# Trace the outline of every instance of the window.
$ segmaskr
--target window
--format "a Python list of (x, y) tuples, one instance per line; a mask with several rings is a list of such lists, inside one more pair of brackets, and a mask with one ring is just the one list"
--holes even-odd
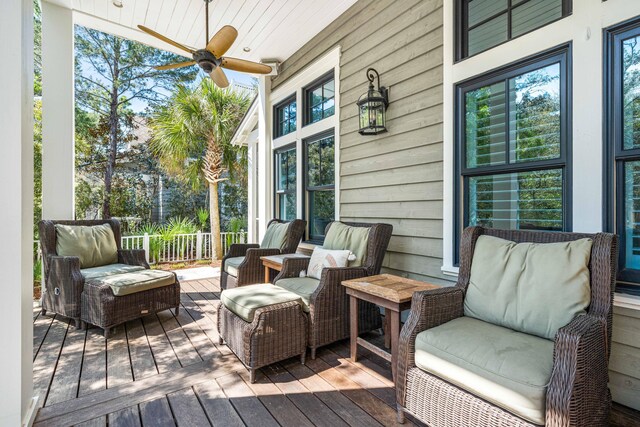
[(479, 53), (511, 39), (515, 38), (569, 15), (572, 7), (572, 0), (458, 0), (458, 8), (461, 13), (457, 13), (458, 21), (458, 32), (457, 59), (462, 59)]
[(324, 134), (305, 141), (306, 191), (306, 206), (309, 240), (320, 242), (324, 240), (325, 227), (335, 218), (335, 175), (334, 138), (333, 131)]
[(296, 157), (296, 148), (293, 146), (277, 151), (275, 155), (276, 171), (276, 214), (279, 219), (289, 221), (297, 218), (296, 189), (296, 168), (297, 164)]
[(335, 110), (335, 83), (333, 71), (324, 76), (304, 90), (305, 98), (305, 125), (317, 122), (334, 114)]
[(606, 91), (604, 99), (608, 100), (605, 113), (606, 139), (605, 161), (606, 181), (604, 206), (605, 230), (619, 234), (620, 240), (618, 278), (620, 282), (617, 287), (617, 291), (640, 294), (640, 23), (636, 22), (607, 30), (607, 55), (606, 80), (605, 85)]
[(569, 47), (544, 54), (521, 63), (462, 84), (457, 87), (457, 105), (456, 154), (457, 158), (456, 189), (457, 213), (455, 235), (456, 243), (464, 226), (475, 225), (504, 229), (520, 229), (557, 231), (570, 229), (569, 192), (569, 131), (570, 127), (567, 61), (569, 54)]
[(296, 130), (296, 120), (297, 116), (296, 111), (296, 100), (295, 95), (274, 107), (274, 139), (288, 134)]

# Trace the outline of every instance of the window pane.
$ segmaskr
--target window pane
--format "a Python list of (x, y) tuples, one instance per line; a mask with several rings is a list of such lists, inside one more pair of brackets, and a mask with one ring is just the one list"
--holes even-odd
[(334, 184), (335, 179), (334, 170), (334, 137), (332, 136), (308, 143), (307, 149), (308, 187), (314, 187)]
[(332, 98), (335, 96), (335, 84), (334, 80), (330, 80), (324, 84), (324, 97), (325, 99)]
[(293, 149), (288, 151), (287, 160), (287, 176), (286, 180), (287, 184), (287, 190), (294, 190), (296, 187), (296, 168), (297, 164), (296, 159), (296, 151), (297, 150)]
[(315, 89), (310, 93), (310, 105), (313, 106), (317, 105), (322, 103), (323, 99), (322, 94), (322, 87), (319, 87)]
[(277, 186), (276, 190), (280, 191), (289, 190), (294, 190), (296, 187), (296, 149), (291, 149), (286, 151), (277, 153), (276, 161), (277, 163)]
[(487, 86), (466, 93), (466, 107), (465, 118), (467, 167), (471, 168), (481, 166), (487, 166), (505, 163), (506, 148), (505, 143), (505, 82), (501, 82)]
[(310, 233), (311, 237), (324, 236), (325, 228), (335, 217), (335, 201), (334, 190), (328, 191), (309, 191), (309, 207)]
[(504, 229), (563, 230), (563, 210), (562, 206), (563, 194), (563, 174), (561, 169), (552, 170), (499, 174), (487, 176), (468, 178), (469, 210), (469, 225), (479, 225), (492, 228)]
[(289, 105), (289, 125), (288, 123), (289, 128), (289, 132), (292, 132), (296, 130), (296, 119), (297, 115), (296, 104), (297, 103), (293, 102)]
[(472, 27), (498, 13), (507, 9), (508, 0), (470, 0), (468, 7), (468, 27)]
[(290, 221), (296, 218), (296, 196), (295, 192), (293, 193), (278, 194), (279, 219)]
[(632, 269), (640, 269), (640, 161), (632, 161), (624, 163), (624, 195), (625, 232), (624, 267)]
[(329, 117), (333, 115), (335, 110), (335, 100), (332, 98), (324, 102), (323, 107), (324, 112), (323, 114), (323, 118), (325, 118)]
[(510, 115), (509, 120), (510, 162), (520, 162), (559, 158), (560, 152), (561, 119), (560, 114), (560, 64), (552, 64), (552, 65), (524, 74), (509, 80)]
[(507, 25), (508, 27), (507, 13), (505, 13), (473, 29), (468, 32), (468, 54), (472, 55), (497, 45), (507, 40), (508, 36)]
[(623, 76), (622, 80), (623, 112), (623, 145), (624, 149), (629, 149), (640, 148), (640, 36), (627, 39), (622, 42), (622, 68)]
[(562, 0), (530, 0), (512, 10), (512, 37), (516, 37), (543, 26), (548, 23), (562, 17)]

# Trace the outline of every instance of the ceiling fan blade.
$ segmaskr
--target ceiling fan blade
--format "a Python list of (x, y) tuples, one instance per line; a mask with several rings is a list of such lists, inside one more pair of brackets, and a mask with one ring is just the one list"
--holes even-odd
[(223, 70), (219, 67), (216, 67), (210, 74), (210, 76), (216, 85), (221, 88), (225, 88), (229, 86), (229, 82)]
[(223, 57), (225, 58), (221, 58), (221, 67), (236, 71), (259, 74), (268, 74), (272, 71), (272, 67), (267, 65), (246, 60), (227, 57)]
[(158, 70), (165, 70), (174, 69), (195, 65), (197, 61), (186, 61), (188, 62), (177, 63), (152, 67)]
[(142, 25), (138, 25), (139, 29), (163, 41), (191, 54), (195, 52), (194, 50), (190, 48), (172, 40), (146, 27)]
[(226, 25), (219, 30), (211, 39), (207, 45), (206, 49), (213, 54), (218, 58), (225, 54), (228, 49), (229, 49), (236, 39), (238, 34), (237, 30), (233, 26)]

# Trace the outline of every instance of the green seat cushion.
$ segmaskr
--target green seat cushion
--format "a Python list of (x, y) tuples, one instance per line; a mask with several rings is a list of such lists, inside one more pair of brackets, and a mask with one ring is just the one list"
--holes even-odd
[(144, 270), (120, 274), (93, 279), (93, 283), (98, 282), (102, 284), (110, 286), (115, 296), (123, 296), (143, 291), (171, 285), (175, 283), (176, 279), (174, 273), (160, 270), (152, 270), (144, 269)]
[(293, 278), (280, 279), (274, 284), (278, 287), (285, 289), (298, 295), (302, 298), (303, 306), (304, 311), (308, 312), (309, 308), (310, 298), (320, 284), (320, 280), (309, 277), (295, 277)]
[(419, 333), (416, 338), (415, 349), (415, 364), (421, 369), (432, 374), (535, 424), (545, 424), (545, 413), (546, 393), (553, 367), (554, 342), (546, 339), (512, 330), (468, 317), (462, 317), (439, 326)]
[(111, 264), (102, 266), (83, 269), (79, 270), (83, 276), (85, 280), (90, 280), (101, 277), (137, 271), (144, 270), (145, 268), (141, 266), (136, 266), (124, 264)]
[(590, 273), (588, 267), (592, 244), (592, 239), (582, 239), (568, 242), (540, 244), (532, 243), (519, 243), (485, 235), (478, 237), (472, 260), (470, 280), (465, 298), (464, 315), (476, 318), (522, 332), (533, 334), (544, 338), (553, 339), (558, 329), (568, 324), (575, 317), (584, 313), (590, 302)]
[(252, 322), (257, 309), (271, 305), (289, 302), (297, 302), (302, 305), (300, 296), (279, 287), (267, 284), (256, 284), (226, 290), (222, 291), (220, 299), (224, 306), (247, 322)]
[(109, 224), (105, 224), (93, 226), (79, 226), (56, 224), (56, 253), (60, 256), (75, 256), (80, 258), (80, 266), (82, 269), (118, 263), (118, 249), (113, 231)]
[(287, 231), (290, 223), (281, 223), (273, 222), (267, 229), (261, 244), (260, 243), (260, 248), (265, 249), (277, 249), (282, 250), (285, 248), (287, 241)]
[(234, 257), (226, 259), (224, 268), (226, 273), (230, 274), (232, 276), (237, 277), (238, 275), (238, 268), (245, 258), (246, 257), (243, 256), (239, 257)]
[(358, 267), (363, 265), (367, 256), (367, 250), (369, 237), (370, 227), (356, 227), (347, 225), (341, 222), (332, 222), (323, 244), (323, 248), (333, 250), (350, 250), (355, 256), (355, 260), (349, 262), (348, 267)]

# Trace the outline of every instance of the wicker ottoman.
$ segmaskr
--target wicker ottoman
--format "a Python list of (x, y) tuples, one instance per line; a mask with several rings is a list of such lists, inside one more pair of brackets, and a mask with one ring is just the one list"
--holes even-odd
[(142, 317), (168, 309), (175, 308), (177, 314), (179, 309), (180, 299), (180, 284), (174, 272), (147, 269), (142, 271), (110, 276), (89, 280), (85, 283), (81, 297), (81, 318), (87, 328), (90, 323), (104, 329), (104, 335), (107, 339), (112, 327)]
[(305, 360), (307, 341), (308, 316), (304, 311), (304, 304), (298, 295), (272, 285), (260, 284), (224, 290), (221, 295), (221, 300), (218, 310), (218, 328), (220, 344), (226, 343), (250, 372), (250, 382), (255, 382), (255, 371), (262, 367), (299, 355), (303, 364)]

